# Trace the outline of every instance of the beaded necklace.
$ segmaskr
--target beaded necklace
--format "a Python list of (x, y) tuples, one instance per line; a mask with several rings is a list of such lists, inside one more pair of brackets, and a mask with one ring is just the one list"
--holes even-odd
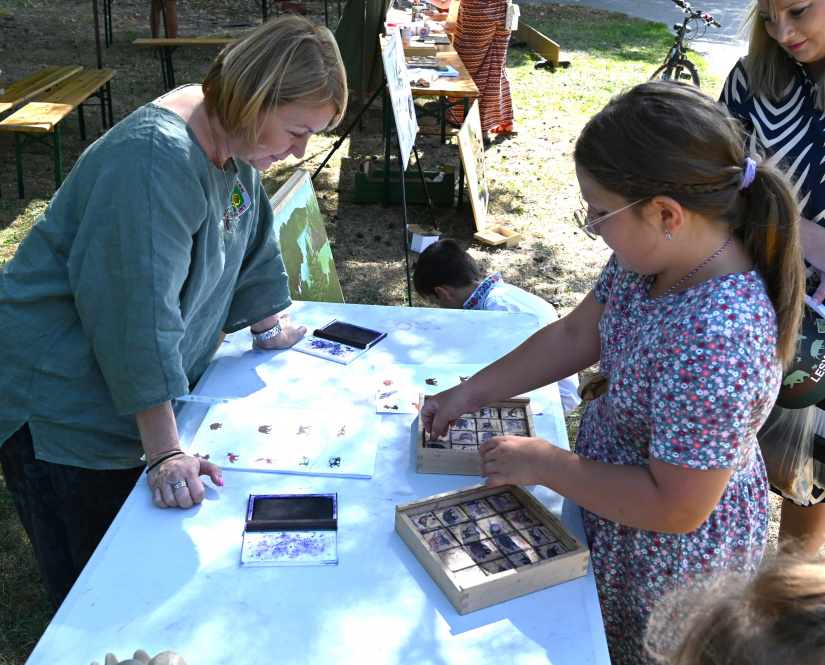
[[(628, 316), (619, 322), (614, 331), (616, 342), (612, 346), (611, 353), (601, 358), (601, 366), (603, 371), (592, 374), (582, 380), (578, 391), (581, 398), (587, 402), (600, 396), (607, 389), (608, 383), (607, 375), (614, 366), (619, 352), (624, 349)], [(640, 317), (648, 313), (654, 304), (671, 293), (709, 264), (727, 249), (734, 236), (732, 232), (726, 243), (713, 255), (679, 281), (655, 298), (649, 299), (641, 304)]]
[[(223, 223), (225, 228), (228, 233), (232, 233), (236, 230), (239, 223), (240, 215), (237, 207), (233, 201), (233, 192), (229, 185), (226, 173), (225, 168), (221, 167), (228, 194), (230, 199), (229, 203), (223, 214)], [(213, 140), (216, 152), (216, 159), (220, 160), (217, 142), (212, 123), (211, 117), (207, 114), (208, 123)]]

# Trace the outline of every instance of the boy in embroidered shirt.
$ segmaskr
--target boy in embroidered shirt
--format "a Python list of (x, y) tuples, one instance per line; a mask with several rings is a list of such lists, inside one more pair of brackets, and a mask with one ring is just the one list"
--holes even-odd
[[(441, 308), (496, 311), (524, 312), (535, 314), (542, 328), (559, 319), (554, 306), (541, 298), (513, 285), (505, 283), (499, 272), (494, 272), (483, 280), (475, 260), (452, 239), (443, 239), (426, 248), (421, 254), (414, 271), (413, 285), (419, 296)], [(578, 380), (574, 375), (558, 382), (563, 411), (567, 415), (579, 405), (580, 399), (577, 392)]]

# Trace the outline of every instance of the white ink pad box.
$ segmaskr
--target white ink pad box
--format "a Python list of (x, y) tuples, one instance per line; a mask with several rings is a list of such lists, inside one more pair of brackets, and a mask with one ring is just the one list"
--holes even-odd
[[(495, 436), (508, 435), (536, 437), (536, 433), (529, 398), (514, 398), (509, 400), (494, 403), (472, 414), (464, 414), (451, 426), (447, 436), (431, 439), (424, 429), (420, 416), (418, 420), (416, 451), (416, 472), (421, 473), (431, 473), (480, 476), (478, 449), (487, 439)], [(418, 395), (421, 407), (433, 394), (422, 394)]]
[(589, 550), (550, 511), (522, 487), (511, 485), (494, 488), (477, 485), (465, 489), (441, 494), (396, 506), (395, 529), (414, 554), (461, 615), (584, 576), (589, 562)]
[(337, 494), (307, 494), (303, 495), (250, 495), (242, 545), (241, 564), (245, 566), (289, 565), (329, 565), (338, 563), (337, 544)]

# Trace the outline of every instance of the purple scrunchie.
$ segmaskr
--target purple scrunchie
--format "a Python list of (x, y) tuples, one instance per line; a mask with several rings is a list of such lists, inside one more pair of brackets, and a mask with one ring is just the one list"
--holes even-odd
[(749, 157), (746, 157), (745, 164), (745, 170), (742, 181), (739, 187), (739, 190), (746, 189), (753, 181), (755, 177), (757, 165), (756, 161)]

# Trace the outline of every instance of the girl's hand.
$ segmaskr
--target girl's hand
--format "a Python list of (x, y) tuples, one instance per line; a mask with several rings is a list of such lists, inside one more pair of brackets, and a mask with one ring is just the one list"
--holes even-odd
[[(148, 473), (148, 483), (152, 492), (154, 504), (159, 508), (178, 507), (186, 509), (204, 501), (205, 491), (199, 476), (207, 474), (215, 485), (223, 486), (222, 473), (220, 467), (205, 460), (187, 455), (181, 455), (170, 458)], [(185, 485), (176, 490), (172, 486), (180, 481), (184, 481)]]
[(545, 484), (542, 479), (546, 477), (545, 471), (551, 463), (553, 451), (558, 449), (544, 439), (512, 436), (497, 436), (489, 439), (478, 449), (481, 460), (481, 476), (487, 479), (486, 486), (494, 487), (508, 484), (525, 485)]
[(253, 334), (262, 332), (273, 329), (277, 323), (281, 325), (281, 332), (274, 336), (259, 342), (257, 341), (253, 343), (260, 348), (267, 350), (280, 350), (289, 348), (296, 344), (306, 333), (308, 329), (304, 326), (293, 327), (292, 319), (289, 314), (283, 314), (281, 315), (275, 315), (255, 324), (251, 328)]
[(462, 414), (476, 412), (482, 405), (474, 406), (467, 401), (463, 388), (464, 384), (460, 385), (442, 392), (428, 399), (420, 411), (420, 415), (424, 429), (433, 438), (447, 435), (449, 426), (453, 425)]

